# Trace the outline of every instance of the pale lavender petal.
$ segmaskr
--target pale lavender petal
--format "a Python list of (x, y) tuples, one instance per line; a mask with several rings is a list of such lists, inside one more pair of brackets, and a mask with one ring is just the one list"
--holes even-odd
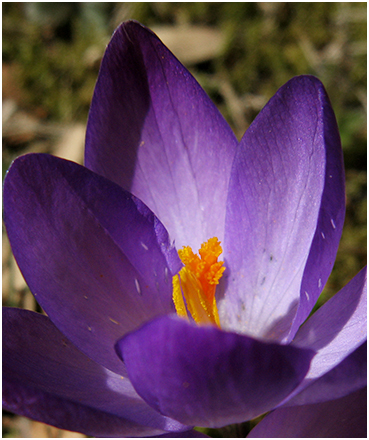
[(257, 336), (279, 341), (288, 341), (313, 307), (331, 271), (341, 234), (344, 216), (344, 180), (342, 154), (336, 122), (325, 91), (319, 80), (309, 76), (295, 77), (282, 87), (260, 113), (243, 137), (233, 165), (227, 204), (225, 243), (225, 258), (228, 271), (226, 282), (227, 290), (224, 298), (220, 300), (221, 322), (225, 327)]
[(208, 238), (217, 236), (222, 242), (224, 235), (225, 207), (230, 170), (237, 143), (235, 136), (219, 112), (193, 77), (151, 31), (136, 22), (130, 21), (121, 25), (115, 32), (104, 56), (90, 111), (86, 140), (85, 163), (88, 168), (107, 177), (129, 190), (147, 204), (163, 223), (178, 246), (189, 245), (197, 249)]
[(119, 341), (117, 345), (117, 350), (124, 360), (130, 379), (138, 394), (158, 412), (186, 424), (211, 427), (218, 427), (251, 419), (273, 408), (297, 386), (306, 374), (314, 352), (284, 345), (266, 343), (234, 333), (225, 332), (216, 327), (192, 325), (185, 320), (174, 316), (166, 316), (152, 321)]
[(118, 338), (155, 316), (173, 312), (171, 268), (177, 264), (177, 271), (181, 264), (176, 250), (171, 247), (165, 230), (157, 218), (142, 203), (117, 185), (79, 165), (47, 155), (27, 155), (17, 159), (8, 172), (4, 184), (4, 218), (11, 245), (18, 264), (32, 292), (57, 327), (87, 355), (111, 370), (125, 375), (123, 365), (116, 356), (114, 345)]
[(367, 396), (366, 387), (349, 395), (338, 399), (316, 404), (277, 409), (263, 419), (249, 434), (247, 438), (367, 438)]
[(60, 333), (47, 317), (27, 310), (3, 308), (3, 406), (8, 410), (64, 429), (82, 432), (89, 435), (108, 436), (153, 436), (170, 430), (183, 431), (186, 427), (155, 412), (137, 395), (128, 379), (116, 374), (97, 364), (83, 354)]
[(299, 347), (310, 348), (317, 352), (311, 364), (308, 374), (294, 394), (300, 391), (332, 369), (367, 340), (367, 298), (366, 291), (367, 281), (365, 267), (340, 291), (313, 314), (297, 333), (292, 345)]

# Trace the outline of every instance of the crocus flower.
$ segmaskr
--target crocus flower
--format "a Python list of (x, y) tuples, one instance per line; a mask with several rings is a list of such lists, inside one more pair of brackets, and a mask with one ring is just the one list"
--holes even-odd
[(339, 135), (331, 106), (321, 81), (311, 76), (295, 77), (282, 87), (261, 111), (240, 142), (193, 77), (151, 31), (136, 23), (127, 21), (116, 30), (103, 59), (89, 115), (86, 138), (85, 167), (49, 155), (31, 154), (18, 158), (9, 169), (4, 184), (4, 216), (9, 239), (18, 264), (30, 288), (47, 316), (19, 309), (6, 309), (3, 313), (3, 388), (5, 409), (63, 428), (97, 436), (195, 435), (192, 426), (219, 427), (248, 420), (275, 409), (258, 425), (259, 435), (273, 436), (285, 420), (312, 420), (322, 407), (362, 407), (363, 389), (366, 385), (366, 275), (364, 270), (306, 321), (331, 272), (344, 221), (344, 172)]

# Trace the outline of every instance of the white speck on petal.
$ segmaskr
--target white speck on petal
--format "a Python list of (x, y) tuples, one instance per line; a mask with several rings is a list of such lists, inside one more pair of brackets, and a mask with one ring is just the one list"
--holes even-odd
[(333, 219), (331, 219), (331, 222), (333, 229), (336, 229), (336, 227), (335, 223)]
[(319, 278), (318, 283), (318, 284), (319, 289), (322, 285), (321, 278)]
[(304, 292), (308, 301), (310, 300), (310, 299), (309, 295), (307, 291)]
[(321, 232), (321, 235), (323, 239), (325, 239), (325, 235), (324, 232)]
[(135, 283), (136, 289), (139, 295), (141, 295), (141, 290), (138, 279), (135, 278)]
[(147, 251), (148, 249), (147, 245), (145, 243), (141, 242), (141, 246)]

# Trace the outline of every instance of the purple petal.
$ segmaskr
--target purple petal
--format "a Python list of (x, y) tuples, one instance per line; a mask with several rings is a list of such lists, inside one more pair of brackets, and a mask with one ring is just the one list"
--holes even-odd
[(29, 385), (17, 381), (15, 382), (3, 380), (3, 395), (6, 400), (6, 404), (4, 408), (10, 411), (37, 421), (51, 425), (61, 429), (83, 433), (90, 436), (101, 437), (130, 437), (155, 436), (163, 431), (157, 429), (141, 426), (133, 422), (99, 410), (49, 394)]
[(191, 431), (182, 431), (184, 432), (166, 434), (158, 436), (158, 437), (163, 438), (209, 438), (209, 436), (198, 431), (194, 430), (189, 430)]
[(65, 429), (83, 432), (90, 435), (108, 436), (155, 435), (171, 430), (178, 431), (186, 428), (177, 422), (163, 417), (150, 408), (136, 393), (128, 379), (118, 375), (97, 364), (83, 354), (62, 335), (46, 316), (20, 309), (3, 308), (3, 404), (5, 408), (16, 413)]
[(319, 309), (299, 330), (292, 344), (298, 347), (309, 348), (317, 352), (311, 364), (308, 374), (294, 394), (300, 391), (336, 366), (367, 339), (367, 323), (366, 268), (363, 268), (346, 286)]
[(124, 360), (130, 380), (140, 396), (155, 409), (162, 414), (180, 421), (185, 424), (212, 427), (217, 427), (253, 418), (273, 408), (297, 386), (307, 372), (313, 352), (292, 347), (265, 343), (238, 334), (225, 332), (215, 327), (195, 326), (180, 318), (166, 316), (150, 322), (118, 342), (117, 350)]
[(159, 217), (178, 246), (189, 245), (198, 250), (202, 242), (215, 235), (223, 241), (226, 198), (231, 165), (237, 144), (237, 140), (226, 122), (194, 78), (150, 30), (135, 22), (130, 21), (123, 24), (116, 30), (104, 56), (89, 115), (86, 140), (85, 163), (88, 168), (111, 179), (137, 196)]
[(32, 292), (56, 326), (87, 355), (99, 363), (116, 372), (124, 375), (124, 369), (114, 350), (114, 345), (118, 338), (152, 317), (173, 312), (171, 270), (177, 264), (177, 269), (181, 263), (175, 249), (170, 247), (165, 229), (151, 212), (138, 200), (115, 184), (79, 165), (47, 155), (28, 155), (17, 159), (8, 172), (4, 186), (4, 214), (7, 231), (16, 260)]
[(367, 395), (366, 388), (339, 399), (328, 401), (323, 403), (286, 408), (277, 409), (263, 419), (249, 434), (248, 438), (367, 438), (367, 420), (366, 407)]
[(323, 287), (332, 268), (342, 229), (344, 214), (344, 179), (341, 147), (336, 123), (328, 98), (320, 81), (310, 75), (294, 78), (281, 88), (260, 113), (243, 137), (232, 170), (227, 207), (225, 245), (225, 258), (228, 269), (227, 289), (231, 294), (225, 296), (221, 303), (221, 322), (225, 327), (260, 337), (281, 341), (288, 341), (311, 310)]
[(365, 342), (348, 356), (338, 365), (316, 380), (308, 379), (304, 380), (301, 385), (292, 394), (296, 396), (289, 400), (284, 406), (290, 406), (317, 403), (340, 398), (366, 386), (367, 384), (367, 343)]

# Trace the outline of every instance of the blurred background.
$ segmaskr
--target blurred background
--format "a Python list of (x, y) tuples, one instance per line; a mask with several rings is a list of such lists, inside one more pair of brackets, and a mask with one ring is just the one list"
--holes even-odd
[[(334, 270), (317, 304), (316, 309), (347, 283), (366, 263), (366, 161), (367, 7), (365, 2), (271, 3), (266, 2), (240, 3), (225, 2), (193, 3), (135, 2), (121, 3), (106, 2), (89, 3), (26, 3), (2, 2), (3, 48), (2, 78), (3, 176), (14, 157), (31, 152), (46, 152), (82, 163), (86, 121), (102, 55), (113, 31), (124, 20), (135, 19), (152, 29), (194, 75), (226, 118), (239, 139), (261, 109), (278, 88), (295, 75), (311, 74), (320, 78), (328, 92), (338, 121), (344, 153), (346, 173), (347, 211), (344, 230)], [(16, 266), (3, 227), (3, 305), (40, 310)], [(5, 412), (3, 416), (3, 437), (76, 437), (77, 434), (59, 430)], [(208, 434), (218, 437), (245, 436), (255, 422), (220, 430), (206, 430)]]

